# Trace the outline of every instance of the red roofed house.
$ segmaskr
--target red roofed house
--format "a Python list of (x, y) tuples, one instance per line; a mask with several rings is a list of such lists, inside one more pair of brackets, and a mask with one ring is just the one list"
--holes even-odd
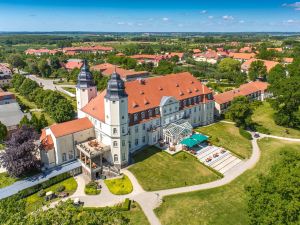
[(34, 55), (39, 56), (48, 54), (52, 54), (53, 55), (59, 52), (59, 50), (53, 49), (55, 50), (51, 50), (42, 48), (43, 49), (27, 49), (25, 52), (26, 55)]
[(239, 52), (242, 53), (252, 53), (253, 51), (251, 47), (244, 47), (240, 49)]
[[(93, 179), (102, 175), (118, 175), (121, 168), (127, 165), (131, 154), (145, 146), (158, 144), (162, 140), (171, 145), (180, 142), (183, 138), (192, 133), (192, 127), (210, 124), (214, 121), (214, 103), (212, 91), (187, 72), (125, 82), (121, 78), (117, 72), (113, 71), (106, 90), (97, 94), (97, 90), (85, 61), (78, 78), (78, 83), (76, 89), (77, 107), (79, 119), (65, 123), (53, 125), (45, 129), (41, 139), (44, 165), (49, 167), (61, 164), (78, 158), (81, 163), (83, 172)], [(174, 128), (178, 132), (171, 132)]]
[(254, 53), (231, 53), (230, 52), (229, 57), (232, 57), (234, 59), (239, 60), (237, 61), (243, 62), (250, 59), (255, 57), (256, 54)]
[(107, 63), (103, 63), (105, 64), (94, 65), (96, 66), (91, 67), (91, 70), (99, 71), (105, 76), (111, 76), (112, 73), (116, 70), (116, 71), (124, 81), (136, 80), (137, 79), (142, 78), (146, 78), (149, 76), (149, 72), (145, 71), (140, 71), (128, 70), (121, 68), (115, 66), (115, 65)]
[(133, 55), (128, 57), (135, 59), (140, 63), (152, 63), (155, 65), (153, 66), (158, 66), (159, 61), (164, 59), (165, 58), (161, 55), (157, 55), (143, 54), (139, 54), (137, 55)]
[(79, 59), (71, 59), (69, 60), (68, 61), (68, 62), (64, 64), (64, 68), (68, 70), (69, 71), (71, 71), (76, 68), (80, 69), (83, 65), (83, 61)]
[(101, 53), (101, 54), (113, 51), (113, 49), (112, 47), (98, 46), (82, 46), (80, 47), (67, 47), (63, 49), (63, 53), (67, 54), (68, 55), (73, 55), (81, 53), (92, 53), (96, 54), (97, 53)]
[(221, 116), (219, 115), (224, 114), (230, 105), (232, 100), (236, 97), (241, 96), (245, 96), (249, 98), (251, 100), (258, 100), (262, 101), (267, 98), (271, 96), (271, 94), (267, 91), (268, 85), (268, 83), (259, 81), (254, 81), (256, 82), (250, 82), (242, 85), (238, 88), (233, 90), (218, 94), (214, 95), (215, 103), (215, 115), (217, 116)]
[(241, 66), (241, 70), (244, 72), (248, 73), (250, 67), (252, 63), (252, 62), (259, 61), (263, 61), (265, 66), (266, 66), (267, 70), (267, 72), (268, 72), (278, 64), (280, 63), (278, 62), (266, 60), (264, 60), (256, 59), (252, 58), (252, 59), (245, 61)]

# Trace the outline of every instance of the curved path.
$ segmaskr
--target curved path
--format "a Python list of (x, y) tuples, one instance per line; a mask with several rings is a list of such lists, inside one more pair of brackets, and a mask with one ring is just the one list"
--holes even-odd
[[(141, 186), (134, 175), (129, 171), (127, 169), (123, 169), (121, 172), (128, 176), (131, 181), (133, 186), (133, 190), (130, 194), (119, 196), (111, 194), (106, 186), (103, 181), (101, 181), (102, 189), (100, 196), (86, 196), (84, 192), (84, 188), (86, 181), (83, 174), (76, 177), (78, 188), (76, 192), (70, 197), (71, 199), (78, 198), (85, 203), (85, 206), (97, 207), (112, 206), (119, 203), (124, 201), (126, 197), (132, 199), (139, 203), (141, 207), (149, 221), (153, 225), (159, 225), (161, 224), (158, 218), (154, 212), (154, 209), (160, 205), (164, 196), (172, 195), (177, 194), (208, 189), (214, 188), (226, 185), (235, 179), (242, 174), (247, 170), (253, 168), (259, 160), (260, 156), (260, 151), (259, 147), (257, 143), (257, 139), (254, 139), (251, 141), (252, 145), (252, 155), (248, 160), (241, 163), (234, 167), (225, 174), (223, 178), (212, 182), (203, 184), (184, 187), (163, 190), (150, 192), (146, 192)], [(287, 138), (283, 137), (279, 137), (270, 135), (260, 134), (260, 138), (273, 138), (283, 140), (296, 142), (300, 142), (300, 139)], [(51, 205), (52, 207), (58, 202), (56, 202)]]

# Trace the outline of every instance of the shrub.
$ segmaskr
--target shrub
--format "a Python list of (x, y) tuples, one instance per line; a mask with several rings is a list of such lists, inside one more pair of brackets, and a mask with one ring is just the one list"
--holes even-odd
[(270, 131), (266, 128), (262, 126), (258, 125), (255, 125), (254, 129), (255, 127), (255, 131), (259, 132), (260, 133), (266, 134), (270, 134)]
[(239, 131), (240, 135), (249, 140), (252, 140), (252, 135), (246, 131), (242, 128), (239, 128)]
[(127, 197), (124, 202), (125, 203), (123, 203), (121, 208), (123, 209), (121, 210), (128, 211), (130, 210), (131, 200), (130, 201)]
[(100, 194), (101, 191), (97, 189), (98, 187), (98, 186), (97, 182), (93, 181), (89, 182), (87, 185), (86, 183), (85, 189), (85, 193), (88, 195), (96, 195)]
[(65, 186), (63, 185), (61, 185), (57, 187), (56, 190), (57, 192), (61, 192), (65, 190)]
[(18, 193), (20, 197), (20, 198), (24, 198), (29, 196), (43, 189), (45, 189), (68, 178), (71, 177), (70, 173), (66, 172), (66, 173), (61, 174), (55, 177), (51, 178), (48, 180), (40, 184), (38, 184), (36, 185), (23, 190)]
[(46, 193), (43, 189), (39, 191), (37, 195), (40, 197), (44, 197), (46, 194)]

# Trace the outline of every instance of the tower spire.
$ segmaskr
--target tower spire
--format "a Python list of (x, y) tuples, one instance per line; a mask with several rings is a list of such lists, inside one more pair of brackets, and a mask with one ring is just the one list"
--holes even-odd
[(78, 77), (77, 87), (80, 88), (87, 88), (93, 86), (95, 86), (93, 79), (93, 77), (89, 69), (89, 67), (86, 59), (83, 60), (83, 64), (82, 66), (79, 74)]
[(117, 100), (123, 97), (127, 97), (128, 96), (125, 91), (125, 86), (124, 82), (116, 71), (116, 67), (115, 66), (115, 71), (113, 72), (109, 81), (108, 82), (107, 89), (106, 93), (105, 98), (113, 100)]

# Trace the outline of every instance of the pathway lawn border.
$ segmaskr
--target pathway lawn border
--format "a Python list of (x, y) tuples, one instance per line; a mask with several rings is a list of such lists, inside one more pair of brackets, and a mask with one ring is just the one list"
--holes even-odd
[(149, 191), (153, 191), (174, 188), (187, 186), (205, 183), (213, 181), (223, 177), (219, 175), (219, 174), (203, 165), (197, 158), (183, 151), (178, 153), (173, 156), (153, 146), (151, 146), (142, 150), (135, 155), (134, 158), (135, 163), (127, 169), (135, 175), (135, 176), (144, 190)]
[(127, 175), (123, 175), (123, 177), (122, 178), (118, 178), (108, 179), (104, 181), (108, 188), (111, 193), (117, 195), (125, 195), (130, 193), (133, 191), (133, 187), (131, 182)]
[(163, 204), (154, 210), (163, 225), (175, 225), (183, 224), (196, 225), (201, 224), (212, 225), (216, 224), (221, 225), (236, 224), (245, 225), (249, 224), (247, 201), (247, 196), (245, 190), (248, 184), (252, 184), (258, 180), (258, 174), (267, 174), (270, 170), (270, 168), (280, 160), (280, 153), (284, 151), (294, 151), (299, 154), (300, 143), (291, 142), (269, 138), (265, 138), (258, 141), (259, 146), (261, 150), (261, 155), (260, 159), (253, 169), (248, 170), (228, 184), (220, 187), (204, 190), (163, 197)]

